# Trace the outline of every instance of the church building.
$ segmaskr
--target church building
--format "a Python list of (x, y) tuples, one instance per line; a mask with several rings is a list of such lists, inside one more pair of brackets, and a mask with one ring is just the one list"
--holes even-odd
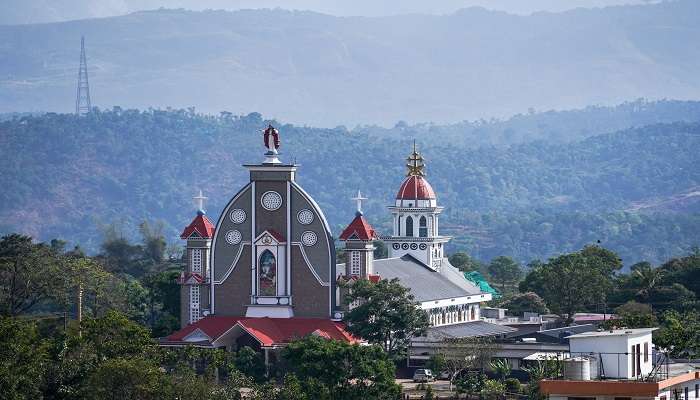
[[(374, 280), (398, 278), (401, 284), (409, 288), (422, 308), (429, 314), (431, 326), (428, 336), (497, 335), (507, 333), (511, 329), (481, 321), (479, 304), (492, 298), (489, 293), (483, 293), (444, 257), (444, 246), (451, 238), (439, 235), (439, 218), (442, 208), (438, 206), (435, 193), (426, 179), (423, 158), (415, 148), (408, 159), (408, 173), (389, 208), (393, 221), (392, 235), (382, 236), (373, 229), (362, 213), (360, 192), (355, 199), (358, 203), (355, 218), (338, 237), (345, 245), (347, 264), (336, 264), (334, 237), (322, 210), (309, 194), (295, 181), (298, 165), (281, 163), (278, 156), (279, 132), (270, 125), (264, 132), (265, 158), (261, 164), (243, 165), (249, 172), (250, 181), (232, 197), (215, 223), (205, 214), (202, 193), (195, 197), (200, 203), (197, 215), (182, 233), (181, 238), (186, 241), (187, 265), (179, 280), (181, 287), (181, 329), (161, 341), (164, 346), (190, 345), (235, 350), (243, 346), (249, 346), (264, 352), (267, 361), (274, 361), (275, 351), (295, 338), (312, 335), (352, 342), (360, 341), (347, 332), (342, 322), (343, 304), (338, 284), (341, 279), (367, 279)], [(389, 246), (389, 258), (373, 260), (374, 240), (383, 240)]]

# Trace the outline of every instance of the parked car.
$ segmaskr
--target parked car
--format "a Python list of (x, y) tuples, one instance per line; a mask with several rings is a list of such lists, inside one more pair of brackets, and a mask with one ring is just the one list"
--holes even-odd
[(435, 380), (435, 378), (432, 373), (433, 372), (429, 369), (417, 369), (414, 373), (413, 377), (413, 381), (416, 382), (430, 382)]
[(445, 370), (446, 371), (441, 371), (439, 375), (438, 373), (438, 378), (444, 380), (450, 380), (451, 376), (451, 374), (449, 371)]

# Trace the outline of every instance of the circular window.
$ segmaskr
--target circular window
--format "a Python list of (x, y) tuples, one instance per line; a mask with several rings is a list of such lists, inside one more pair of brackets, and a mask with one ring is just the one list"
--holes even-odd
[(246, 213), (244, 210), (240, 209), (234, 209), (230, 214), (230, 218), (233, 223), (238, 224), (239, 224), (245, 221), (246, 217)]
[(242, 237), (241, 233), (237, 230), (231, 230), (233, 231), (228, 231), (225, 236), (226, 242), (232, 245), (236, 245), (240, 243), (242, 238)]
[(402, 246), (398, 243), (394, 243), (392, 246), (393, 249), (395, 250), (399, 250), (401, 247)]
[(401, 246), (402, 249), (404, 250), (408, 250), (409, 248), (409, 244), (407, 243), (403, 243)]
[(425, 243), (423, 243), (419, 245), (420, 250), (426, 250), (427, 246)]
[(312, 246), (316, 244), (317, 242), (317, 234), (311, 231), (306, 231), (302, 233), (301, 240), (303, 245), (308, 246)]
[(297, 217), (298, 220), (300, 224), (308, 225), (312, 223), (314, 219), (314, 215), (313, 212), (307, 209), (305, 209), (298, 212)]
[(412, 250), (416, 250), (418, 249), (418, 245), (416, 243), (412, 243), (410, 246), (410, 247)]
[(263, 208), (269, 211), (274, 211), (280, 208), (282, 204), (282, 198), (280, 194), (273, 191), (269, 191), (264, 193), (261, 199), (261, 204)]

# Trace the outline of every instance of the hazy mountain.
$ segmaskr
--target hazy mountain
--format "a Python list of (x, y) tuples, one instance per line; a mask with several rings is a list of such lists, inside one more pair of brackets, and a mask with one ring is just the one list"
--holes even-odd
[(86, 0), (3, 0), (3, 12), (0, 16), (0, 24), (21, 24), (55, 22), (79, 19), (117, 16), (132, 12), (162, 8), (181, 8), (193, 10), (218, 9), (229, 10), (275, 8), (312, 11), (339, 16), (385, 16), (411, 13), (424, 14), (447, 14), (462, 8), (478, 6), (493, 10), (505, 11), (510, 13), (527, 14), (539, 11), (559, 12), (580, 7), (602, 7), (614, 5), (648, 3), (656, 0), (527, 0), (448, 0), (434, 1), (412, 0), (349, 0), (343, 1), (311, 0), (102, 0), (98, 2)]
[[(432, 139), (419, 138), (418, 144), (428, 162), (428, 178), (446, 209), (440, 226), (455, 238), (448, 250), (466, 249), (483, 260), (506, 253), (524, 261), (578, 248), (598, 241), (620, 253), (627, 264), (642, 259), (657, 262), (685, 253), (700, 242), (700, 154), (700, 122), (658, 124), (561, 143), (547, 139), (510, 146), (473, 148), (452, 140), (441, 140), (453, 127), (432, 126)], [(0, 123), (0, 214), (0, 233), (20, 231), (44, 240), (59, 237), (76, 242), (93, 251), (99, 247), (101, 226), (115, 222), (123, 223), (126, 235), (136, 235), (138, 224), (144, 220), (163, 220), (169, 241), (173, 241), (195, 213), (189, 197), (202, 188), (210, 199), (207, 209), (216, 220), (223, 206), (248, 179), (244, 164), (262, 161), (261, 129), (268, 123), (258, 114), (213, 117), (182, 111), (113, 110), (94, 113), (84, 118), (55, 114), (20, 117)], [(323, 129), (277, 124), (282, 132), (283, 160), (301, 162), (299, 181), (323, 208), (336, 235), (353, 218), (354, 204), (349, 199), (358, 188), (369, 196), (364, 215), (382, 232), (389, 232), (390, 217), (387, 210), (404, 176), (404, 160), (412, 145), (411, 127), (399, 126), (382, 135), (371, 135), (361, 130)], [(700, 118), (698, 103), (668, 103), (648, 105), (630, 119), (627, 105), (607, 110), (608, 118), (599, 118), (606, 110), (592, 108), (579, 111), (581, 117), (562, 124), (552, 113), (524, 116), (507, 123), (516, 137), (526, 137), (532, 126), (542, 126), (545, 132), (581, 132), (577, 122), (599, 117), (598, 127), (607, 121), (611, 128), (643, 121)], [(483, 131), (497, 131), (503, 123), (484, 124)]]
[(537, 110), (577, 108), (592, 104), (614, 104), (639, 97), (691, 99), (700, 97), (700, 23), (700, 2), (689, 0), (641, 6), (627, 6), (519, 16), (472, 7), (447, 16), (409, 15), (386, 17), (338, 17), (307, 12), (273, 11), (162, 11), (141, 12), (119, 17), (36, 25), (0, 26), (0, 112), (53, 110), (72, 111), (74, 103), (80, 35), (86, 36), (93, 103), (100, 106), (127, 104), (142, 108), (153, 106), (196, 107), (198, 111), (246, 113), (256, 111), (301, 125), (328, 126), (373, 123), (392, 125), (398, 120), (448, 122), (521, 113), (531, 107)]

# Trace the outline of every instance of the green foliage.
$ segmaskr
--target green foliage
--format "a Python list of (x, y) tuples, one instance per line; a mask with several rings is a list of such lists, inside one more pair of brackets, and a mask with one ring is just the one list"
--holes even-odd
[(524, 292), (506, 298), (501, 302), (497, 306), (508, 309), (507, 313), (510, 315), (520, 316), (525, 312), (534, 312), (540, 314), (546, 314), (550, 312), (544, 300), (540, 296), (533, 292)]
[(487, 379), (486, 375), (482, 373), (467, 373), (457, 381), (457, 392), (472, 395), (480, 393), (484, 385), (484, 383)]
[(264, 359), (260, 353), (247, 346), (245, 346), (237, 351), (233, 359), (234, 368), (258, 382), (261, 382), (265, 380), (265, 371)]
[(512, 370), (509, 361), (506, 359), (499, 359), (491, 361), (490, 366), (491, 368), (497, 376), (500, 381), (505, 381), (510, 375)]
[[(684, 253), (700, 239), (698, 204), (680, 199), (700, 180), (697, 167), (700, 125), (678, 123), (637, 128), (563, 145), (549, 142), (520, 144), (509, 148), (450, 146), (431, 138), (445, 133), (462, 138), (464, 127), (422, 126), (410, 130), (426, 134), (420, 149), (430, 160), (430, 180), (446, 210), (442, 217), (444, 233), (456, 236), (447, 251), (466, 251), (480, 261), (507, 254), (521, 263), (575, 249), (599, 240), (622, 256), (628, 265), (645, 259), (655, 263)], [(91, 252), (101, 249), (94, 220), (106, 225), (116, 221), (124, 227), (110, 231), (103, 251), (108, 257), (108, 270), (138, 276), (150, 272), (132, 255), (137, 229), (143, 221), (163, 221), (162, 235), (171, 243), (193, 216), (189, 195), (193, 187), (204, 187), (210, 198), (209, 215), (217, 216), (233, 193), (230, 188), (247, 179), (245, 170), (238, 166), (260, 152), (260, 138), (256, 133), (268, 123), (259, 114), (208, 116), (182, 110), (156, 111), (117, 110), (96, 112), (84, 118), (60, 114), (47, 114), (0, 122), (0, 127), (8, 160), (0, 168), (0, 213), (3, 217), (0, 232), (22, 229), (38, 232), (40, 240), (59, 236), (81, 244)], [(404, 129), (359, 128), (351, 133), (283, 124), (281, 131), (286, 152), (304, 163), (298, 179), (320, 204), (336, 233), (348, 223), (348, 209), (337, 201), (338, 195), (367, 181), (362, 173), (350, 174), (346, 171), (372, 171), (374, 187), (364, 213), (379, 231), (387, 232), (392, 222), (384, 207), (393, 198), (403, 172), (401, 162), (411, 145)], [(609, 112), (634, 116), (633, 109), (665, 108), (661, 105), (632, 104)], [(537, 120), (553, 117), (542, 115), (527, 123), (519, 119), (511, 129), (540, 130)], [(475, 137), (497, 132), (501, 123), (473, 126)], [(44, 219), (24, 219), (15, 204), (40, 211)], [(590, 134), (601, 134), (615, 129), (585, 130)], [(558, 118), (557, 127), (571, 124)], [(620, 152), (619, 148), (634, 148), (635, 152)], [(157, 224), (150, 224), (150, 232), (157, 232)], [(80, 160), (81, 168), (75, 168), (75, 160)], [(678, 213), (664, 213), (670, 207)]]
[(443, 371), (444, 371), (447, 365), (446, 360), (445, 354), (441, 353), (435, 353), (437, 354), (432, 354), (424, 366), (429, 369), (433, 372), (433, 375), (437, 376)]
[(662, 316), (662, 325), (660, 330), (655, 332), (654, 339), (655, 345), (668, 351), (671, 357), (681, 358), (695, 358), (700, 357), (700, 314), (696, 311), (690, 311), (683, 313), (673, 310), (665, 312)]
[(165, 377), (158, 367), (151, 362), (141, 359), (127, 359), (118, 358), (107, 360), (99, 365), (91, 374), (87, 385), (84, 389), (84, 399), (134, 400), (142, 400), (161, 399), (162, 390), (165, 385)]
[(505, 393), (506, 389), (505, 385), (501, 381), (489, 379), (484, 381), (481, 393), (482, 396), (487, 399), (498, 399), (502, 397)]
[(417, 307), (418, 304), (408, 289), (399, 284), (397, 279), (387, 280), (383, 279), (376, 283), (366, 280), (353, 281), (350, 287), (349, 295), (345, 297), (346, 304), (359, 300), (360, 304), (345, 314), (344, 320), (348, 325), (348, 330), (353, 334), (365, 339), (369, 342), (381, 346), (392, 357), (397, 357), (403, 354), (411, 338), (425, 332), (429, 325), (429, 320), (426, 312)]
[(0, 317), (0, 385), (1, 399), (33, 399), (40, 398), (45, 372), (49, 359), (46, 343), (38, 336), (36, 326), (32, 323), (11, 318)]
[(501, 284), (501, 291), (505, 293), (507, 284), (514, 284), (522, 277), (522, 271), (520, 266), (516, 261), (509, 257), (505, 256), (500, 256), (493, 259), (488, 266), (488, 272), (493, 279)]
[(613, 280), (615, 272), (621, 268), (621, 263), (615, 254), (605, 249), (595, 246), (588, 246), (578, 252), (561, 255), (533, 268), (529, 273), (537, 275), (531, 280), (526, 279), (527, 284), (520, 289), (533, 290), (541, 296), (552, 311), (571, 319), (575, 312), (584, 311), (604, 302), (608, 294), (613, 288)]
[(638, 303), (632, 300), (619, 307), (615, 310), (619, 318), (605, 321), (601, 326), (603, 329), (624, 328), (649, 328), (658, 326), (658, 322), (651, 308), (648, 304)]
[(506, 386), (506, 391), (509, 393), (520, 393), (521, 388), (521, 384), (519, 380), (515, 378), (509, 378), (504, 380), (505, 388)]
[(478, 271), (481, 269), (480, 263), (476, 261), (472, 258), (465, 252), (457, 252), (449, 256), (449, 260), (451, 264), (463, 272)]
[(400, 392), (400, 388), (394, 381), (394, 364), (383, 350), (377, 346), (367, 346), (353, 345), (337, 341), (311, 336), (291, 342), (282, 352), (282, 356), (289, 371), (295, 375), (304, 393), (314, 399), (394, 399)]

